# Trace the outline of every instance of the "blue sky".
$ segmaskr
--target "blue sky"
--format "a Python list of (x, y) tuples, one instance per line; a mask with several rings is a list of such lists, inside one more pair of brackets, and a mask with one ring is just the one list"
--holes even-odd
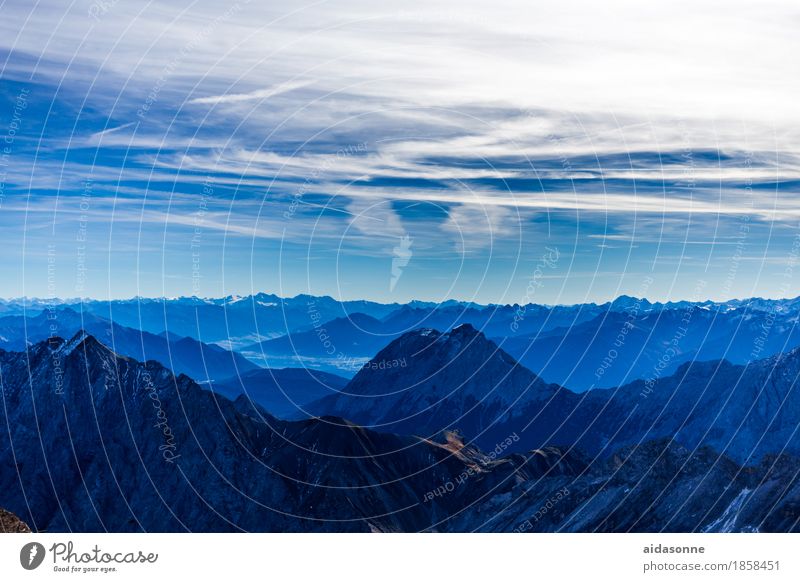
[(287, 295), (308, 293), (386, 301), (466, 299), (482, 302), (570, 303), (605, 300), (623, 293), (672, 300), (799, 295), (800, 171), (797, 53), (800, 10), (789, 2), (745, 3), (679, 2), (661, 7), (634, 2), (588, 3), (425, 3), (314, 2), (286, 7), (283, 2), (104, 2), (5, 2), (0, 21), (1, 112), (0, 209), (0, 296), (110, 297), (244, 294), (262, 290)]

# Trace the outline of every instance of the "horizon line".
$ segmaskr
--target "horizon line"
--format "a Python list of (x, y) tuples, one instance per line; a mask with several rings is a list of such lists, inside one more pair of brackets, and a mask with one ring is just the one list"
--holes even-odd
[(588, 305), (600, 306), (614, 303), (621, 300), (629, 300), (637, 302), (645, 302), (651, 305), (671, 305), (681, 303), (700, 305), (714, 304), (721, 305), (758, 301), (775, 302), (800, 300), (800, 295), (792, 297), (765, 297), (755, 296), (718, 300), (710, 298), (702, 299), (680, 299), (660, 300), (643, 296), (639, 297), (622, 293), (614, 298), (603, 301), (590, 301), (578, 303), (481, 303), (471, 300), (450, 298), (443, 300), (412, 299), (408, 301), (382, 302), (366, 298), (352, 299), (338, 299), (328, 294), (318, 295), (307, 293), (299, 293), (293, 296), (282, 296), (272, 292), (260, 291), (246, 295), (232, 294), (224, 296), (210, 296), (202, 297), (194, 295), (168, 296), (137, 296), (112, 298), (82, 297), (38, 297), (34, 296), (8, 297), (0, 297), (0, 304), (10, 305), (31, 302), (38, 304), (69, 305), (88, 303), (147, 301), (158, 301), (165, 302), (187, 300), (194, 300), (206, 302), (219, 302), (222, 306), (224, 301), (235, 302), (245, 301), (259, 295), (269, 295), (283, 301), (307, 297), (318, 299), (330, 299), (340, 303), (365, 302), (387, 306), (405, 306), (414, 303), (441, 305), (451, 303), (476, 306), (486, 308), (491, 307), (538, 306), (551, 308), (558, 307), (574, 307)]

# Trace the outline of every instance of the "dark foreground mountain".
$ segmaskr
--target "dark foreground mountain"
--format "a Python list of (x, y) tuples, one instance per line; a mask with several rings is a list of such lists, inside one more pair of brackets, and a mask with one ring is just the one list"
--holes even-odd
[(236, 403), (201, 388), (186, 376), (175, 376), (155, 362), (141, 363), (117, 356), (89, 335), (79, 335), (70, 340), (38, 344), (26, 353), (0, 352), (5, 412), (0, 417), (0, 504), (22, 516), (36, 530), (61, 531), (325, 531), (414, 530), (426, 523), (428, 508), (416, 503), (416, 493), (463, 469), (467, 462), (442, 445), (413, 438), (377, 434), (349, 425), (318, 420), (285, 423), (249, 408), (245, 399)]
[[(757, 466), (744, 468), (706, 447), (691, 451), (666, 439), (624, 449), (578, 473), (568, 471), (559, 475), (552, 471), (537, 480), (522, 481), (505, 496), (497, 495), (477, 503), (471, 510), (448, 521), (447, 526), (452, 531), (527, 532), (786, 532), (800, 530), (800, 484), (797, 458), (786, 456), (767, 457)], [(558, 461), (551, 461), (556, 468), (562, 464)]]
[(648, 442), (597, 461), (569, 448), (548, 447), (517, 454), (507, 454), (521, 437), (513, 432), (485, 453), (452, 432), (423, 438), (374, 432), (332, 417), (290, 422), (276, 420), (242, 396), (234, 402), (202, 388), (185, 375), (176, 376), (155, 362), (142, 363), (119, 356), (83, 332), (70, 339), (37, 344), (26, 353), (0, 351), (3, 413), (0, 417), (0, 505), (17, 514), (36, 531), (661, 531), (787, 531), (797, 529), (799, 501), (796, 459), (785, 455), (770, 456), (746, 468), (703, 447), (693, 452), (668, 441)]
[(479, 447), (490, 448), (513, 433), (519, 433), (524, 440), (514, 445), (513, 450), (525, 450), (552, 443), (563, 421), (580, 401), (580, 397), (570, 391), (546, 383), (511, 357), (469, 324), (463, 324), (446, 333), (430, 329), (419, 330), (403, 335), (377, 354), (339, 394), (329, 396), (309, 406), (313, 413), (345, 417), (355, 423), (383, 431), (430, 436), (451, 428), (457, 428)]

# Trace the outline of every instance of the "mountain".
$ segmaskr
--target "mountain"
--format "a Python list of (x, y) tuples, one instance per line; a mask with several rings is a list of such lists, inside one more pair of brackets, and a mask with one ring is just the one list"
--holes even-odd
[[(273, 419), (242, 396), (233, 401), (202, 388), (185, 375), (176, 376), (154, 361), (142, 363), (117, 355), (83, 331), (67, 341), (57, 338), (31, 346), (27, 352), (0, 351), (3, 413), (0, 417), (0, 504), (22, 518), (37, 532), (203, 531), (796, 531), (800, 514), (796, 456), (774, 455), (746, 467), (706, 448), (691, 451), (667, 440), (645, 442), (593, 460), (574, 450), (550, 447), (508, 455), (515, 433), (485, 453), (452, 430), (427, 439), (376, 432), (333, 417), (290, 422)], [(474, 335), (470, 329), (454, 330), (446, 344)]]
[(338, 301), (328, 296), (318, 297), (303, 294), (292, 298), (282, 298), (272, 294), (259, 293), (243, 297), (231, 296), (219, 299), (205, 299), (194, 297), (164, 298), (136, 298), (128, 300), (101, 301), (95, 300), (59, 302), (56, 306), (50, 301), (26, 300), (26, 314), (17, 301), (4, 305), (6, 314), (33, 315), (64, 307), (92, 314), (124, 326), (157, 334), (170, 332), (182, 337), (189, 337), (208, 343), (219, 343), (227, 348), (235, 348), (285, 334), (313, 323), (312, 314), (316, 313), (324, 321), (354, 313), (364, 313), (378, 318), (383, 317), (398, 307), (367, 301)]
[(321, 414), (344, 417), (353, 422), (379, 430), (427, 436), (455, 427), (479, 447), (492, 448), (535, 418), (540, 420), (526, 435), (526, 440), (512, 451), (522, 447), (535, 448), (550, 442), (561, 421), (578, 403), (579, 397), (570, 391), (548, 384), (517, 362), (469, 324), (463, 324), (446, 333), (424, 328), (405, 334), (377, 354), (352, 380), (340, 394), (328, 396), (309, 406), (310, 411)]
[(606, 311), (609, 306), (600, 306), (589, 304), (575, 306), (505, 305), (478, 306), (474, 304), (460, 304), (454, 305), (447, 302), (432, 306), (420, 306), (413, 302), (392, 312), (381, 320), (390, 329), (399, 334), (418, 328), (431, 328), (445, 331), (462, 324), (467, 323), (480, 330), (487, 335), (500, 337), (533, 334), (564, 326), (571, 326), (593, 318)]
[(79, 313), (67, 307), (56, 310), (46, 311), (34, 317), (10, 316), (0, 318), (0, 347), (11, 350), (21, 350), (30, 344), (45, 340), (56, 334), (69, 335), (85, 330), (118, 353), (142, 361), (155, 360), (178, 373), (184, 373), (201, 382), (217, 379), (228, 378), (238, 373), (244, 373), (259, 367), (242, 356), (215, 345), (205, 344), (189, 337), (179, 338), (173, 334), (162, 336), (129, 328), (88, 313)]
[(778, 312), (747, 308), (720, 311), (696, 305), (688, 307), (646, 311), (642, 308), (616, 312), (609, 311), (590, 320), (570, 327), (552, 329), (532, 336), (500, 337), (494, 340), (524, 365), (550, 381), (581, 392), (588, 389), (614, 387), (636, 379), (648, 379), (671, 374), (682, 364), (689, 361), (726, 359), (734, 363), (742, 364), (786, 351), (800, 345), (800, 329), (797, 312)]
[(771, 300), (756, 298), (723, 302), (683, 301), (660, 303), (623, 295), (610, 302), (552, 306), (533, 304), (481, 305), (450, 300), (439, 303), (415, 301), (404, 304), (381, 304), (368, 301), (339, 301), (327, 296), (299, 295), (288, 299), (265, 293), (209, 299), (190, 297), (101, 301), (65, 301), (54, 306), (52, 300), (0, 300), (0, 312), (30, 316), (68, 308), (127, 327), (173, 339), (187, 337), (238, 352), (256, 364), (273, 368), (304, 367), (350, 377), (373, 355), (404, 333), (425, 327), (446, 331), (468, 322), (540, 377), (578, 392), (593, 388), (609, 388), (658, 373), (671, 374), (685, 361), (726, 359), (741, 364), (778, 353), (800, 345), (800, 298)]
[(355, 426), (316, 420), (286, 423), (258, 414), (248, 415), (239, 411), (243, 406), (201, 388), (185, 375), (176, 377), (156, 362), (141, 363), (117, 356), (92, 337), (82, 333), (68, 341), (58, 340), (34, 345), (27, 354), (0, 351), (5, 409), (0, 424), (0, 504), (24, 518), (35, 531), (367, 531), (374, 529), (412, 531), (426, 521), (425, 508), (409, 505), (410, 491), (426, 491), (429, 484), (465, 469), (466, 461), (442, 445), (418, 439), (373, 433)]
[(795, 430), (800, 413), (800, 392), (794, 385), (800, 374), (800, 349), (742, 366), (725, 361), (684, 363), (674, 374), (646, 380), (637, 380), (618, 388), (593, 390), (580, 394), (542, 380), (467, 323), (445, 334), (428, 329), (408, 333), (391, 343), (355, 376), (340, 394), (328, 396), (308, 406), (315, 414), (339, 416), (373, 429), (426, 436), (448, 429), (459, 429), (470, 442), (488, 450), (511, 434), (519, 434), (519, 441), (508, 449), (513, 453), (553, 445), (574, 447), (589, 455), (605, 457), (616, 450), (648, 440), (672, 437), (685, 447), (709, 446), (741, 463), (752, 462), (766, 454), (789, 453), (800, 454), (800, 431)]
[(347, 383), (347, 379), (329, 373), (303, 368), (285, 368), (281, 369), (259, 369), (213, 383), (212, 390), (233, 400), (244, 394), (255, 403), (275, 417), (286, 419), (304, 415), (302, 409), (310, 403), (343, 389)]
[(650, 439), (669, 437), (689, 448), (708, 446), (741, 463), (752, 463), (769, 454), (788, 453), (800, 455), (800, 432), (797, 428), (797, 420), (800, 416), (800, 391), (797, 387), (797, 380), (800, 376), (800, 349), (745, 365), (735, 365), (726, 361), (686, 363), (673, 375), (650, 382), (639, 380), (617, 389), (591, 391), (587, 396), (585, 409), (579, 412), (588, 426), (583, 435), (576, 433), (566, 438), (589, 454), (599, 454)]
[[(693, 451), (665, 439), (644, 442), (637, 446), (620, 450), (606, 460), (588, 464), (582, 469), (573, 465), (559, 472), (548, 470), (535, 480), (522, 480), (506, 495), (490, 496), (478, 501), (467, 511), (456, 515), (446, 524), (450, 531), (521, 532), (800, 532), (800, 482), (798, 478), (798, 458), (783, 455), (765, 458), (759, 465), (744, 467), (706, 447)], [(563, 451), (551, 448), (536, 455), (551, 457), (548, 461), (553, 468), (561, 468)]]
[[(742, 364), (782, 352), (800, 345), (800, 300), (738, 300), (721, 303), (708, 301), (657, 303), (624, 295), (601, 305), (591, 303), (572, 306), (451, 304), (428, 305), (416, 302), (398, 307), (376, 323), (374, 317), (356, 313), (328, 321), (319, 313), (314, 313), (316, 327), (307, 325), (286, 336), (239, 349), (254, 361), (274, 367), (301, 366), (312, 367), (350, 377), (364, 360), (404, 333), (418, 329), (431, 328), (446, 332), (466, 322), (490, 337), (504, 350), (545, 380), (581, 392), (593, 388), (609, 388), (635, 380), (673, 373), (680, 364), (688, 361), (725, 359)], [(354, 325), (351, 320), (364, 318), (366, 323)]]

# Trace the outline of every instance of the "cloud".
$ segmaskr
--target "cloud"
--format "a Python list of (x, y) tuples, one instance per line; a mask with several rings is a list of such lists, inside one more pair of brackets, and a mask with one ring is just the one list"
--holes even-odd
[(448, 211), (448, 216), (441, 228), (446, 232), (450, 233), (453, 243), (458, 252), (464, 254), (482, 251), (494, 251), (496, 247), (501, 247), (510, 240), (518, 239), (521, 233), (519, 217), (512, 207), (489, 204), (483, 204), (483, 200), (476, 200), (474, 204), (454, 204)]
[[(512, 254), (551, 237), (576, 242), (576, 255), (595, 259), (598, 243), (610, 246), (623, 234), (640, 243), (642, 234), (702, 248), (720, 232), (737, 232), (739, 216), (751, 216), (753, 227), (787, 232), (800, 213), (795, 191), (800, 180), (800, 110), (795, 106), (800, 84), (793, 55), (800, 51), (796, 3), (772, 0), (755, 7), (744, 1), (677, 0), (668, 6), (634, 1), (535, 3), (505, 0), (490, 3), (411, 0), (403, 3), (313, 2), (290, 8), (277, 3), (239, 2), (230, 7), (208, 0), (153, 1), (144, 7), (119, 1), (94, 18), (77, 6), (69, 10), (54, 0), (30, 4), (15, 0), (6, 3), (0, 27), (0, 51), (8, 55), (3, 81), (31, 86), (30, 105), (6, 172), (1, 228), (9, 247), (26, 224), (29, 244), (44, 247), (48, 235), (74, 239), (75, 227), (48, 219), (74, 220), (83, 180), (93, 180), (92, 220), (116, 221), (141, 228), (145, 240), (193, 228), (199, 187), (212, 176), (216, 188), (204, 224), (210, 236), (226, 237), (233, 258), (282, 242), (307, 251), (311, 234), (321, 242), (312, 253), (298, 252), (291, 260), (298, 265), (342, 244), (360, 254), (388, 257), (403, 237), (413, 238), (414, 259), (399, 286), (426, 284), (411, 277), (417, 261), (431, 252), (445, 265), (462, 238), (470, 258)], [(786, 242), (766, 235), (762, 256), (786, 251)], [(631, 262), (652, 266), (653, 259), (637, 249)], [(354, 154), (338, 155), (338, 149), (366, 144)], [(283, 213), (296, 198), (297, 210), (287, 222)], [(398, 209), (419, 202), (410, 218)], [(243, 280), (236, 266), (225, 280)], [(369, 281), (369, 270), (354, 278)], [(136, 117), (147, 103), (147, 116)]]
[(191, 99), (189, 104), (209, 104), (213, 105), (235, 103), (258, 100), (262, 101), (278, 95), (290, 92), (313, 84), (313, 81), (288, 81), (272, 87), (243, 94), (227, 94)]
[(90, 143), (97, 144), (106, 136), (110, 135), (135, 125), (137, 122), (129, 122), (118, 126), (110, 128), (91, 134), (87, 141)]

